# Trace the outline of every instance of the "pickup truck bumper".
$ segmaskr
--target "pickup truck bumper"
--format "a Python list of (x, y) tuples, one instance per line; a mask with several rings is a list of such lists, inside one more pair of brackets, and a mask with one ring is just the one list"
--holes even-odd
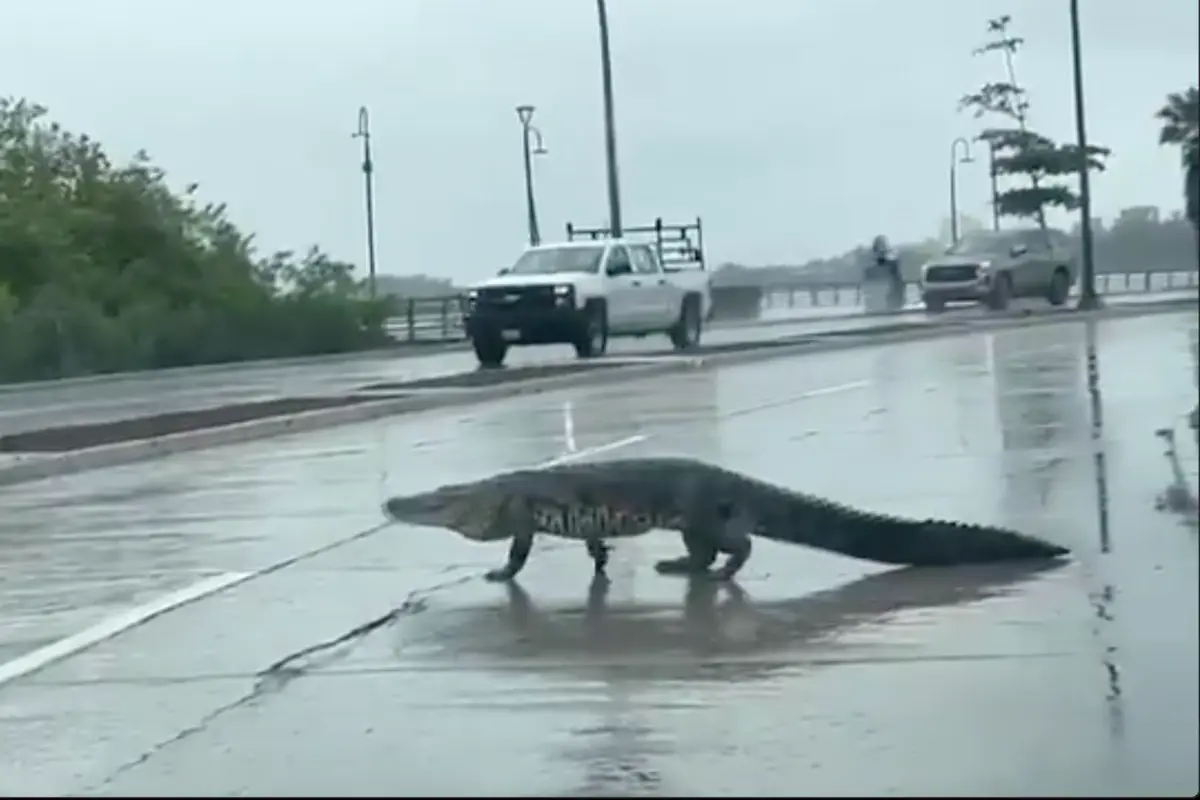
[(468, 337), (473, 340), (480, 338), (497, 338), (509, 344), (547, 344), (574, 343), (584, 336), (586, 331), (586, 317), (582, 309), (562, 308), (527, 310), (477, 309), (464, 316), (464, 328)]
[(990, 276), (985, 274), (974, 280), (970, 281), (943, 282), (943, 281), (922, 283), (920, 287), (923, 299), (945, 302), (968, 301), (981, 301), (985, 299), (992, 293), (993, 285)]

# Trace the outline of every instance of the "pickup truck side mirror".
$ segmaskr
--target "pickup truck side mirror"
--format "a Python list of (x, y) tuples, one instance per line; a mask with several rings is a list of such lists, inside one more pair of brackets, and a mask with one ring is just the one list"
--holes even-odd
[(1028, 252), (1027, 247), (1023, 244), (1016, 244), (1011, 247), (1010, 252), (1010, 256), (1013, 258), (1017, 258), (1023, 256)]
[(499, 270), (497, 274), (500, 276), (502, 276), (510, 273), (511, 269), (512, 268), (506, 267)]
[(630, 274), (632, 273), (632, 267), (629, 263), (611, 262), (606, 266), (606, 274), (611, 277), (613, 277)]

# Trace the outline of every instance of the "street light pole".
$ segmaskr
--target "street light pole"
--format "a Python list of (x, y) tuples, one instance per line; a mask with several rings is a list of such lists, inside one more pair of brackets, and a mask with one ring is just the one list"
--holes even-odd
[[(952, 244), (957, 244), (959, 240), (959, 225), (957, 195), (957, 163), (970, 163), (974, 160), (971, 155), (970, 142), (961, 136), (953, 140), (951, 147), (950, 169), (949, 174), (949, 192)], [(961, 144), (962, 156), (957, 155)]]
[[(516, 109), (523, 131), (523, 155), (528, 225), (529, 243), (531, 247), (540, 245), (540, 234), (536, 209), (532, 170), (532, 156), (548, 153), (544, 146), (541, 131), (531, 124), (535, 108), (530, 105), (522, 105)], [(536, 147), (531, 150), (532, 141), (536, 141)]]
[(607, 187), (609, 211), (609, 224), (612, 236), (619, 239), (623, 234), (617, 165), (617, 152), (611, 62), (606, 4), (605, 0), (596, 0), (601, 50), (601, 65), (604, 113)]
[(370, 143), (371, 139), (368, 110), (365, 106), (361, 106), (358, 113), (358, 127), (352, 138), (362, 139), (362, 169), (364, 176), (367, 250), (369, 277), (369, 295), (373, 300), (376, 296), (376, 266), (373, 194), (373, 165)]
[(1069, 0), (1069, 8), (1072, 48), (1075, 123), (1079, 156), (1080, 227), (1082, 268), (1081, 273), (1081, 294), (1076, 308), (1087, 310), (1100, 308), (1102, 304), (1096, 290), (1094, 254), (1091, 223), (1088, 142), (1086, 130), (1079, 11), (1078, 0)]

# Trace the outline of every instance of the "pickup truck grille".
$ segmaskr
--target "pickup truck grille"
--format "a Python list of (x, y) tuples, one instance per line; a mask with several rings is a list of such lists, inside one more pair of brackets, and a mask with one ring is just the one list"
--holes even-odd
[(925, 279), (926, 283), (949, 282), (965, 282), (977, 280), (979, 269), (978, 265), (941, 265), (930, 267), (926, 272)]
[(530, 286), (521, 287), (486, 288), (480, 291), (477, 301), (479, 305), (491, 309), (512, 312), (551, 309), (555, 307), (554, 286)]

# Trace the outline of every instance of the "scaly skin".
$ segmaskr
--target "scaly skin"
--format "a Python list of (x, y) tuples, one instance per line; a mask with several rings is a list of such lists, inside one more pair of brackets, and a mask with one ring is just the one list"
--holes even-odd
[[(681, 532), (687, 554), (655, 565), (659, 573), (733, 577), (751, 556), (751, 535), (822, 549), (876, 562), (914, 566), (939, 566), (1055, 557), (1066, 554), (1068, 549), (1009, 530), (937, 520), (922, 521), (866, 512), (811, 495), (794, 491), (695, 460), (680, 458), (648, 458), (573, 464), (505, 473), (473, 483), (453, 485), (413, 496), (394, 498), (385, 503), (384, 512), (395, 521), (447, 528), (476, 541), (512, 540), (507, 564), (488, 573), (489, 580), (510, 580), (524, 567), (537, 532), (585, 542), (598, 574), (604, 573), (608, 555), (607, 540), (640, 535), (656, 528)], [(720, 552), (729, 556), (717, 570), (709, 571)]]

